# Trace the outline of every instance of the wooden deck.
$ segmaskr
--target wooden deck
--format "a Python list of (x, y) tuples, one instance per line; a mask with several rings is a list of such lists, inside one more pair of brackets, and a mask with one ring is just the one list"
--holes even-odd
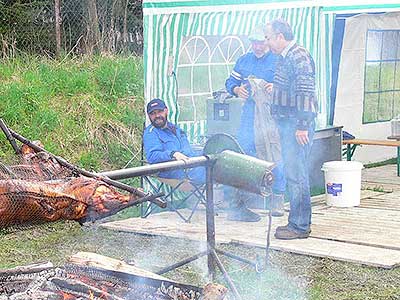
[[(273, 236), (276, 226), (285, 225), (287, 221), (287, 214), (281, 218), (273, 218), (273, 222), (271, 234), (271, 249), (319, 257), (327, 257), (339, 260), (386, 268), (393, 268), (400, 265), (400, 182), (395, 182), (396, 171), (395, 166), (392, 170), (382, 166), (379, 171), (363, 170), (363, 184), (378, 184), (377, 191), (363, 190), (360, 207), (346, 208), (330, 207), (326, 206), (324, 196), (313, 197), (312, 233), (308, 239), (288, 241), (277, 240)], [(192, 223), (188, 224), (183, 222), (175, 213), (169, 212), (152, 215), (146, 219), (136, 218), (102, 224), (102, 226), (109, 229), (154, 235), (162, 235), (193, 240), (205, 240), (205, 213), (203, 209), (195, 213)], [(227, 221), (225, 212), (219, 212), (216, 218), (216, 238), (218, 243), (228, 243), (232, 242), (259, 247), (265, 247), (266, 241), (267, 215), (266, 211), (260, 211), (262, 221), (255, 223), (248, 223)], [(393, 170), (393, 174), (392, 181), (386, 179), (370, 181), (378, 175), (389, 178)]]

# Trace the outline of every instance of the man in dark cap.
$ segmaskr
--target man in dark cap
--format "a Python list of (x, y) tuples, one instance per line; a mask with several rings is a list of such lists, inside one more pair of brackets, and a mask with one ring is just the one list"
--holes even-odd
[[(161, 99), (152, 99), (147, 106), (147, 113), (151, 123), (145, 130), (143, 137), (144, 149), (146, 156), (148, 162), (152, 164), (174, 160), (186, 160), (190, 157), (199, 156), (193, 150), (190, 145), (186, 135), (178, 126), (168, 121), (168, 109), (165, 104)], [(171, 170), (158, 173), (158, 177), (167, 178), (182, 179), (187, 178), (196, 183), (205, 183), (205, 171), (204, 167), (197, 167), (189, 170)], [(260, 217), (245, 206), (242, 202), (240, 206), (237, 205), (231, 206), (228, 212), (228, 220), (234, 221), (253, 222), (259, 221)]]
[[(185, 132), (176, 125), (168, 121), (168, 108), (163, 100), (157, 98), (150, 101), (147, 105), (147, 113), (151, 123), (145, 130), (143, 137), (144, 149), (147, 161), (151, 164), (164, 162), (174, 160), (186, 160), (190, 157), (197, 156), (190, 145)], [(158, 176), (164, 178), (171, 178), (180, 179), (187, 178), (196, 183), (204, 183), (205, 179), (205, 174), (204, 167), (198, 167), (184, 171), (183, 169), (159, 172)]]

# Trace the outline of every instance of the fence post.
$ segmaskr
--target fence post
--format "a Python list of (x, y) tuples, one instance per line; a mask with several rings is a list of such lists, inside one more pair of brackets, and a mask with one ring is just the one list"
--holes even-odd
[(90, 49), (89, 50), (91, 54), (92, 54), (95, 49), (102, 51), (102, 45), (100, 41), (100, 34), (98, 17), (97, 12), (97, 7), (96, 0), (88, 0), (87, 3), (88, 14), (89, 32), (89, 45)]
[(60, 0), (54, 0), (54, 5), (55, 21), (55, 25), (56, 45), (56, 56), (59, 57), (61, 52), (61, 21), (62, 23), (60, 12)]

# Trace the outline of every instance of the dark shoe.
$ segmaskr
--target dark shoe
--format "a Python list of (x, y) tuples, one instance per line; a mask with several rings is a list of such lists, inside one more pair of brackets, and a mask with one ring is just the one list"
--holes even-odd
[(271, 214), (273, 217), (280, 217), (284, 216), (284, 212), (282, 211), (272, 211)]
[(284, 240), (301, 239), (305, 239), (309, 237), (310, 233), (310, 231), (306, 232), (297, 232), (290, 228), (286, 225), (287, 226), (283, 226), (277, 227), (275, 234), (275, 238)]
[(253, 212), (247, 208), (243, 206), (241, 207), (233, 208), (229, 210), (227, 217), (228, 220), (231, 221), (252, 222), (258, 222), (261, 218), (259, 215)]
[(287, 225), (281, 226), (277, 226), (276, 231), (287, 230), (289, 227), (288, 223)]

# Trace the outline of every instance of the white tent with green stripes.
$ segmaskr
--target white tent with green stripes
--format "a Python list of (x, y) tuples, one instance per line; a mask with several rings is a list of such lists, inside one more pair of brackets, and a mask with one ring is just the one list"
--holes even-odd
[(237, 58), (249, 50), (249, 43), (247, 36), (253, 28), (276, 18), (282, 18), (288, 21), (294, 31), (296, 41), (310, 51), (316, 62), (317, 70), (317, 92), (320, 105), (318, 120), (319, 128), (333, 123), (333, 112), (336, 106), (332, 102), (332, 77), (337, 87), (337, 70), (332, 72), (332, 45), (336, 18), (340, 15), (396, 11), (400, 9), (399, 1), (348, 1), (338, 0), (334, 1), (268, 0), (235, 0), (231, 1), (219, 0), (202, 0), (198, 1), (182, 0), (171, 1), (163, 0), (143, 0), (144, 24), (145, 97), (147, 101), (157, 97), (166, 101), (170, 111), (170, 120), (180, 124), (187, 133), (192, 141), (206, 134), (206, 104), (213, 91), (223, 88), (225, 80), (229, 75)]

